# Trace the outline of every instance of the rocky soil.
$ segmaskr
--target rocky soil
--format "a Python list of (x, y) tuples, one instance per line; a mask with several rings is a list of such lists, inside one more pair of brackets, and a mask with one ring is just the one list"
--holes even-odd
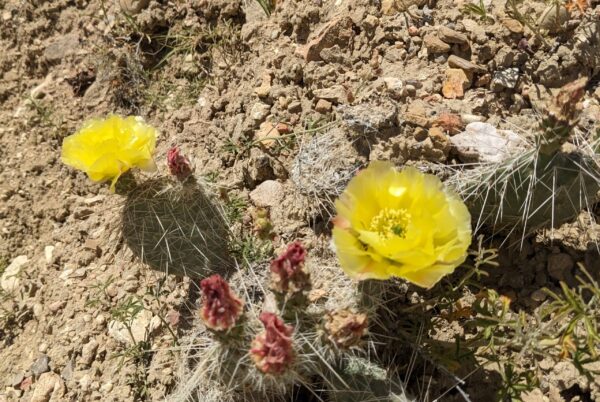
[[(166, 174), (165, 155), (171, 145), (181, 146), (215, 195), (220, 197), (237, 232), (253, 233), (265, 213), (273, 226), (268, 242), (252, 245), (250, 259), (260, 262), (292, 240), (301, 239), (308, 248), (327, 249), (330, 204), (356, 170), (375, 158), (419, 165), (428, 170), (497, 157), (497, 144), (492, 141), (485, 152), (461, 144), (461, 132), (508, 130), (516, 143), (532, 136), (545, 102), (561, 85), (583, 76), (589, 78), (578, 132), (582, 137), (594, 132), (600, 120), (600, 2), (596, 0), (559, 2), (525, 1), (512, 13), (505, 0), (482, 0), (485, 15), (467, 11), (468, 0), (277, 0), (269, 17), (254, 0), (113, 0), (6, 0), (0, 3), (0, 252), (2, 270), (0, 320), (0, 401), (110, 401), (165, 400), (175, 384), (179, 361), (177, 339), (190, 331), (195, 309), (194, 282), (150, 270), (124, 245), (119, 224), (123, 199), (60, 163), (61, 139), (77, 130), (86, 118), (114, 113), (141, 115), (159, 130), (157, 175)], [(597, 245), (599, 232), (594, 214), (582, 214), (579, 220), (556, 231), (526, 240), (518, 252), (502, 252), (501, 267), (490, 280), (515, 302), (514, 307), (531, 313), (544, 299), (541, 287), (558, 288), (559, 279), (573, 285), (581, 261), (597, 276), (600, 271)], [(528, 401), (600, 401), (600, 381), (579, 376), (570, 363), (544, 364), (539, 388), (526, 396)], [(476, 376), (466, 380), (465, 391), (476, 401), (488, 400)], [(446, 389), (441, 381), (422, 400), (435, 400)], [(141, 310), (131, 319), (122, 316), (132, 306)], [(464, 400), (454, 392), (438, 400)]]

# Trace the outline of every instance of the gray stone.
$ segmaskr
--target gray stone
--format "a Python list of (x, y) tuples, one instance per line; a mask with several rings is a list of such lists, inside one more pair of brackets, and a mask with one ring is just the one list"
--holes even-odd
[(415, 6), (420, 7), (426, 4), (428, 0), (381, 0), (381, 10), (383, 14), (388, 15), (394, 15), (398, 13), (407, 11), (411, 7)]
[(73, 377), (74, 369), (74, 364), (73, 360), (69, 360), (69, 361), (62, 370), (60, 375), (63, 380), (68, 381)]
[(397, 109), (395, 105), (392, 101), (383, 99), (380, 104), (366, 103), (348, 106), (342, 106), (337, 109), (340, 114), (343, 121), (351, 128), (355, 131), (361, 133), (369, 133), (394, 126), (397, 114)]
[(494, 76), (492, 80), (492, 90), (500, 90), (505, 88), (510, 89), (514, 89), (518, 83), (519, 77), (519, 69), (515, 67), (516, 68), (510, 68), (503, 70), (495, 72)]
[(569, 254), (562, 253), (558, 254), (553, 254), (548, 257), (548, 261), (547, 266), (549, 275), (553, 278), (560, 281), (565, 281), (569, 277), (574, 266), (574, 262), (572, 258)]
[(38, 376), (49, 371), (49, 358), (48, 356), (44, 354), (39, 357), (32, 365), (30, 369), (33, 375), (37, 377)]
[(516, 53), (511, 49), (505, 48), (501, 48), (494, 57), (494, 60), (498, 69), (505, 69), (511, 67), (515, 61), (515, 57)]
[(46, 60), (50, 63), (57, 63), (61, 61), (68, 56), (75, 55), (80, 48), (79, 36), (74, 33), (62, 36), (55, 41), (49, 44), (44, 51), (43, 55)]
[(83, 367), (89, 367), (94, 360), (99, 346), (98, 342), (94, 338), (87, 343), (87, 344), (83, 346), (81, 355), (80, 362)]
[(573, 44), (573, 54), (575, 59), (584, 66), (591, 69), (590, 76), (594, 76), (600, 72), (600, 21), (597, 19), (582, 23), (577, 29), (576, 33), (572, 40)]
[(290, 102), (287, 108), (287, 111), (291, 113), (298, 113), (302, 112), (302, 104), (301, 102), (296, 100), (297, 101), (294, 101)]
[(482, 73), (487, 72), (485, 68), (469, 61), (454, 55), (451, 55), (448, 59), (448, 66), (452, 68), (460, 68), (466, 72), (473, 73)]
[(12, 379), (9, 384), (13, 387), (16, 388), (19, 386), (24, 379), (25, 377), (23, 373), (21, 372), (17, 374), (15, 374), (12, 378)]

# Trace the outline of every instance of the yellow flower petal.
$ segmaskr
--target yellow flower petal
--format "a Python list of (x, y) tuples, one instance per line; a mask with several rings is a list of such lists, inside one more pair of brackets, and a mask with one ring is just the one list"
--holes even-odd
[(341, 266), (347, 274), (358, 279), (373, 278), (383, 279), (393, 276), (401, 277), (420, 286), (431, 287), (445, 275), (450, 273), (465, 260), (471, 240), (471, 217), (464, 203), (454, 194), (446, 189), (436, 176), (424, 174), (412, 167), (406, 167), (398, 172), (390, 162), (374, 161), (352, 179), (336, 203), (337, 216), (334, 221), (333, 239)]
[(138, 167), (147, 171), (153, 171), (156, 167), (152, 158), (156, 141), (156, 131), (152, 126), (148, 125), (139, 117), (123, 117), (116, 115), (112, 115), (104, 119), (93, 119), (85, 123), (79, 131), (64, 139), (61, 158), (64, 163), (87, 173), (90, 179), (97, 182), (110, 180), (113, 192), (117, 180), (124, 173), (133, 167)]
[(407, 271), (395, 276), (401, 277), (417, 285), (428, 289), (432, 287), (445, 276), (453, 272), (456, 267), (450, 264), (448, 265), (435, 265), (427, 267), (427, 269), (423, 269), (411, 271)]
[(388, 279), (390, 276), (387, 272), (387, 264), (382, 261), (375, 261), (356, 238), (352, 234), (345, 230), (337, 228), (333, 228), (333, 234), (334, 244), (342, 267), (348, 276), (358, 280), (371, 279)]

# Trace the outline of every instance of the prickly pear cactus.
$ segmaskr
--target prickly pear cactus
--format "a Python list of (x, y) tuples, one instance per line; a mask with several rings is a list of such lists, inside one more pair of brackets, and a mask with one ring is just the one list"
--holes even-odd
[(192, 177), (182, 182), (169, 178), (151, 180), (140, 184), (129, 190), (122, 213), (122, 231), (126, 243), (140, 259), (154, 269), (171, 274), (200, 278), (215, 272), (224, 274), (234, 266), (228, 253), (229, 230), (221, 208), (211, 200), (200, 184)]
[(384, 368), (365, 358), (352, 356), (339, 362), (334, 371), (331, 372), (329, 382), (331, 384), (328, 393), (329, 400), (333, 402), (361, 402), (365, 401), (382, 402), (408, 402), (414, 400), (408, 397), (401, 382), (396, 382), (392, 380), (390, 374)]
[(517, 156), (506, 159), (496, 165), (482, 165), (469, 170), (460, 171), (449, 181), (463, 197), (469, 207), (478, 229), (485, 226), (497, 232), (516, 232), (526, 235), (542, 228), (553, 228), (575, 219), (583, 209), (595, 203), (600, 189), (600, 167), (592, 146), (582, 146), (566, 151), (564, 145), (571, 136), (578, 119), (577, 103), (583, 95), (586, 79), (567, 84), (552, 101), (548, 107), (547, 114), (540, 126), (540, 136), (532, 147)]
[(574, 220), (584, 208), (591, 206), (596, 200), (597, 194), (600, 189), (600, 172), (594, 158), (577, 152), (570, 153), (558, 152), (552, 155), (536, 154), (526, 154), (505, 162), (500, 166), (479, 171), (469, 172), (461, 176), (461, 185), (458, 189), (464, 196), (474, 218), (478, 223), (478, 227), (488, 226), (499, 232), (514, 231), (521, 233), (529, 233), (542, 228), (555, 228), (566, 222)]

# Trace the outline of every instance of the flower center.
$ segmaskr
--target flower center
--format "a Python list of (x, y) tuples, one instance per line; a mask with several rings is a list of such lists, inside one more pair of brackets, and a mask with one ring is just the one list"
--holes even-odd
[(394, 235), (400, 237), (405, 237), (406, 228), (410, 219), (410, 214), (404, 209), (397, 209), (383, 208), (376, 216), (372, 218), (369, 229), (370, 231), (377, 232), (382, 238), (388, 238)]

